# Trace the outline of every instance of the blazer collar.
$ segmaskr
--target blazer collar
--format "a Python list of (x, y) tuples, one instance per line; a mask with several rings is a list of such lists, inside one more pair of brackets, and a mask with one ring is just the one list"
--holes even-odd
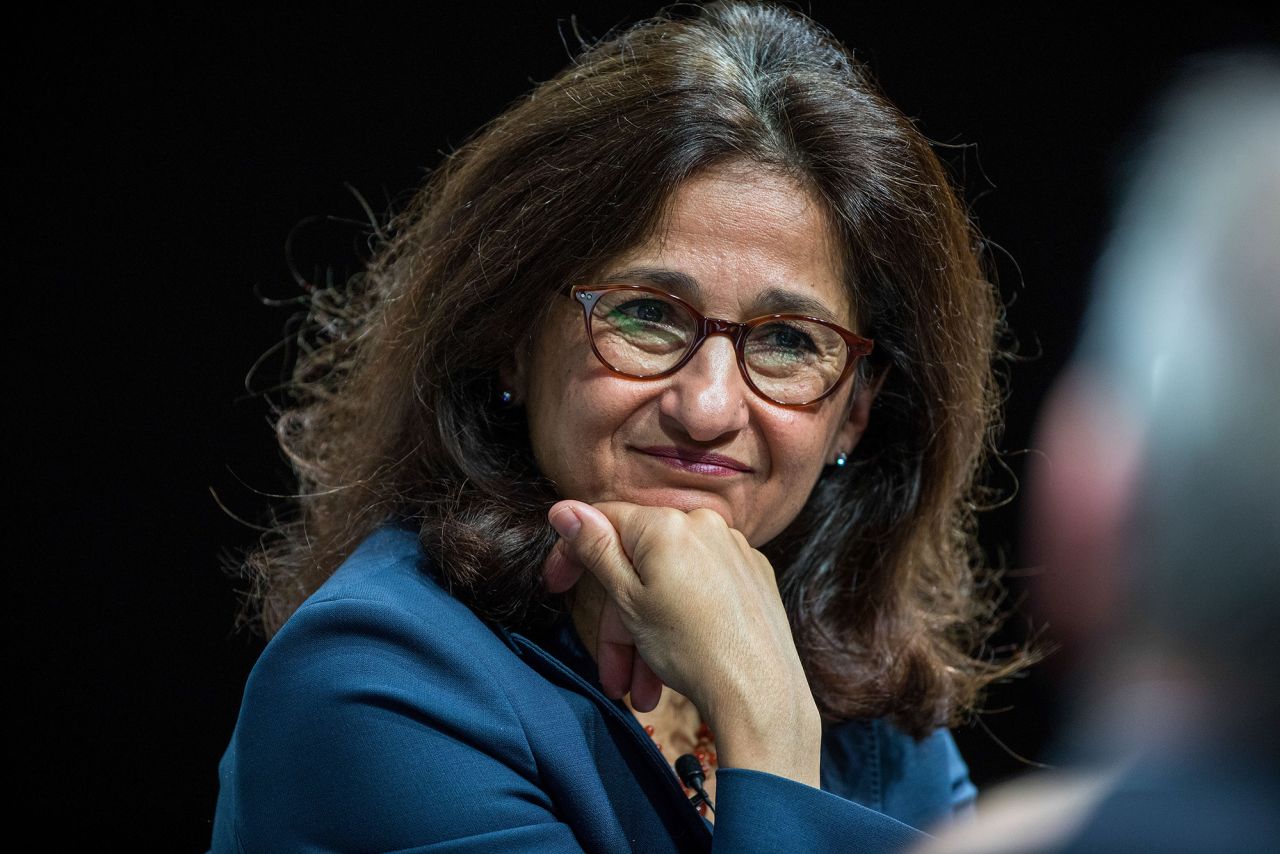
[(712, 827), (689, 802), (681, 783), (669, 764), (639, 722), (622, 701), (609, 699), (600, 688), (596, 663), (584, 647), (569, 616), (565, 615), (536, 641), (522, 634), (495, 627), (502, 639), (534, 668), (553, 681), (574, 689), (590, 697), (605, 716), (619, 722), (630, 735), (630, 741), (655, 777), (664, 781), (663, 788), (671, 806), (683, 819), (692, 838), (708, 846)]

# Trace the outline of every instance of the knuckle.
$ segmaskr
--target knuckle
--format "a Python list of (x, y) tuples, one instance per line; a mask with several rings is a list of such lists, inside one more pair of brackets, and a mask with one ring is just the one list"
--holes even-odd
[(755, 556), (755, 562), (761, 575), (776, 593), (780, 589), (778, 581), (777, 572), (767, 558), (762, 554), (756, 551)]
[(685, 525), (686, 518), (684, 513), (674, 508), (664, 507), (656, 508), (653, 518), (653, 526), (666, 533), (675, 532)]
[(685, 514), (673, 507), (662, 507), (657, 509), (660, 518), (670, 522), (678, 522), (682, 520)]
[(708, 508), (696, 508), (688, 513), (688, 519), (701, 527), (713, 529), (726, 528), (727, 524), (720, 514)]

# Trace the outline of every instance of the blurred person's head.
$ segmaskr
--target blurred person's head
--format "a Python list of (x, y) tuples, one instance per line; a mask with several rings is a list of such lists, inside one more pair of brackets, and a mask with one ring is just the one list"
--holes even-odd
[(1276, 679), (1280, 620), (1280, 65), (1273, 57), (1237, 56), (1214, 59), (1166, 102), (1155, 137), (1135, 176), (1099, 273), (1081, 348), (1042, 416), (1040, 441), (1046, 457), (1033, 479), (1032, 529), (1046, 572), (1038, 591), (1040, 609), (1060, 641), (1094, 665), (1139, 661), (1177, 686), (1163, 699), (1211, 714), (1227, 726), (1250, 726), (1258, 736), (1280, 710), (1280, 680)]

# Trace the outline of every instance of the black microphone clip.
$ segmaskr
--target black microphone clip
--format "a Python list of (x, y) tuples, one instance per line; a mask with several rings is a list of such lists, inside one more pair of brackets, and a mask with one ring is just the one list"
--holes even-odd
[(677, 758), (675, 765), (675, 770), (684, 785), (696, 793), (690, 797), (690, 802), (695, 808), (704, 802), (712, 813), (716, 813), (714, 807), (704, 788), (705, 776), (701, 763), (697, 757), (692, 754), (684, 754)]

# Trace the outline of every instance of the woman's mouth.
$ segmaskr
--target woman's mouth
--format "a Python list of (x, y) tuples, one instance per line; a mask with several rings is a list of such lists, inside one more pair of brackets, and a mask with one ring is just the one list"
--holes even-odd
[(670, 446), (654, 446), (636, 449), (666, 465), (676, 469), (698, 474), (725, 477), (752, 472), (752, 468), (739, 460), (723, 455)]

